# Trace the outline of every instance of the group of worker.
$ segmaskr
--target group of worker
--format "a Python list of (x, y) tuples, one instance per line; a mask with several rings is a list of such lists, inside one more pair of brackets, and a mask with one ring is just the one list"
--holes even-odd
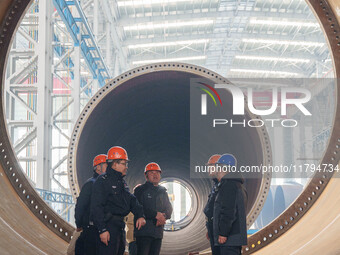
[(93, 166), (94, 172), (93, 177), (86, 181), (82, 188), (76, 203), (75, 212), (75, 216), (77, 231), (81, 232), (75, 246), (75, 254), (96, 255), (123, 255), (125, 251), (125, 217), (131, 212), (133, 215), (134, 234), (137, 255), (159, 255), (163, 236), (163, 227), (172, 214), (172, 207), (166, 189), (159, 185), (161, 177), (161, 167), (156, 163), (152, 162), (146, 165), (144, 172), (146, 180), (145, 184), (137, 186), (134, 190), (134, 194), (130, 193), (129, 188), (124, 179), (127, 173), (128, 165), (128, 155), (125, 149), (119, 146), (115, 146), (110, 148), (106, 155), (102, 154), (96, 156), (93, 161)]
[[(136, 185), (132, 195), (124, 179), (127, 172), (129, 159), (125, 149), (115, 145), (105, 154), (97, 155), (93, 161), (94, 176), (85, 182), (81, 190), (75, 208), (75, 216), (77, 232), (82, 232), (76, 242), (75, 249), (75, 255), (123, 255), (125, 250), (125, 240), (129, 239), (129, 255), (160, 255), (165, 221), (170, 218), (173, 210), (166, 188), (159, 185), (162, 170), (158, 164), (154, 162), (148, 163), (144, 170), (146, 181), (143, 185)], [(246, 221), (246, 214), (247, 194), (244, 187), (242, 178), (229, 178), (225, 172), (210, 171), (209, 175), (213, 178), (214, 184), (204, 211), (207, 219), (207, 237), (210, 241), (213, 255), (226, 255), (241, 254), (242, 245), (247, 244)], [(222, 155), (213, 155), (207, 163), (212, 170), (218, 164), (236, 166), (236, 158), (230, 154)], [(125, 222), (129, 227), (127, 239), (125, 235)]]

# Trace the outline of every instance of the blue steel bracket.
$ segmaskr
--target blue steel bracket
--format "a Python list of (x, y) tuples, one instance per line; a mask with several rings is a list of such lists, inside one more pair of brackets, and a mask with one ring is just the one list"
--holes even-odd
[(74, 204), (73, 198), (71, 195), (55, 192), (49, 191), (47, 190), (37, 189), (38, 192), (43, 199), (47, 202), (57, 203), (70, 204)]

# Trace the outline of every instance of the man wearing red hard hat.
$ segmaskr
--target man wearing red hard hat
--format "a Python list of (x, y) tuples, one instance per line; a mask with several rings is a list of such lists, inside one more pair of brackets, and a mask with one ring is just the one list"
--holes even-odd
[(107, 161), (107, 156), (104, 154), (100, 154), (95, 157), (93, 161), (93, 177), (87, 180), (83, 186), (79, 195), (75, 208), (75, 221), (77, 228), (78, 232), (83, 231), (77, 240), (75, 250), (76, 255), (85, 255), (89, 254), (94, 255), (99, 254), (97, 253), (99, 242), (98, 231), (90, 217), (90, 207), (92, 192), (93, 184), (98, 177), (100, 175), (106, 172), (107, 166), (106, 159)]
[(107, 154), (107, 158), (108, 168), (106, 173), (98, 177), (98, 178), (94, 184), (91, 201), (91, 214), (98, 229), (100, 238), (99, 251), (99, 255), (123, 255), (125, 250), (125, 226), (124, 217), (128, 215), (131, 211), (134, 215), (136, 220), (136, 228), (139, 229), (145, 224), (145, 218), (142, 207), (138, 202), (135, 196), (129, 192), (129, 189), (124, 179), (127, 172), (129, 159), (126, 150), (119, 146), (115, 146), (110, 148)]
[(152, 161), (151, 163), (147, 164), (144, 170), (146, 181), (144, 184), (136, 188), (134, 193), (139, 201), (143, 206), (144, 211), (146, 218), (146, 225), (141, 229), (135, 229), (134, 235), (135, 234), (137, 246), (137, 255), (158, 255), (160, 252), (164, 230), (163, 227), (165, 225), (166, 219), (170, 219), (173, 210), (166, 190), (167, 189), (159, 185), (162, 170), (158, 164)]

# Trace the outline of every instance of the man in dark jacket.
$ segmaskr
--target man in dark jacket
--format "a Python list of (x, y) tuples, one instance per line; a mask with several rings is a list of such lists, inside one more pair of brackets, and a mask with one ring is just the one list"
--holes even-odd
[(100, 237), (99, 254), (102, 255), (123, 255), (125, 250), (125, 225), (124, 218), (131, 211), (134, 215), (136, 219), (136, 228), (139, 229), (145, 224), (145, 221), (142, 207), (138, 202), (135, 196), (129, 192), (128, 186), (123, 178), (126, 174), (128, 166), (128, 157), (126, 151), (122, 147), (116, 146), (109, 149), (107, 156), (107, 161), (109, 165), (108, 169), (106, 173), (98, 177), (93, 186), (93, 189), (91, 201), (91, 214), (98, 229)]
[(214, 205), (217, 193), (217, 187), (218, 181), (216, 177), (216, 174), (215, 165), (221, 156), (222, 155), (216, 154), (209, 158), (207, 165), (209, 170), (209, 176), (214, 179), (213, 180), (213, 186), (210, 194), (209, 195), (207, 203), (204, 209), (204, 213), (206, 217), (207, 238), (210, 242), (211, 249), (212, 253), (212, 255), (219, 255), (220, 248), (219, 247), (214, 245), (213, 224), (213, 215)]
[[(247, 193), (243, 185), (244, 181), (240, 174), (232, 171), (224, 171), (233, 167), (236, 169), (236, 160), (234, 156), (230, 154), (223, 154), (217, 162), (217, 178), (219, 182), (216, 189), (218, 189), (214, 205), (213, 221), (214, 237), (215, 245), (219, 247), (220, 251), (220, 255), (237, 255), (241, 254), (242, 246), (247, 244), (246, 208), (247, 202)], [(219, 170), (218, 166), (222, 167)]]
[(108, 156), (101, 154), (95, 157), (93, 161), (94, 172), (93, 177), (87, 180), (83, 186), (79, 195), (75, 208), (75, 221), (77, 228), (78, 232), (83, 231), (77, 240), (75, 248), (75, 255), (81, 255), (86, 254), (93, 255), (97, 254), (98, 247), (99, 243), (99, 238), (98, 231), (94, 225), (92, 220), (90, 220), (90, 207), (92, 191), (93, 184), (98, 176), (106, 172), (107, 166), (106, 160)]
[(135, 229), (135, 234), (137, 245), (137, 255), (158, 255), (160, 252), (162, 241), (165, 222), (166, 220), (171, 218), (172, 210), (172, 206), (165, 188), (159, 185), (161, 177), (161, 167), (156, 163), (152, 162), (152, 163), (147, 164), (144, 171), (146, 179), (146, 183), (136, 188), (134, 193), (139, 201), (143, 206), (144, 211), (146, 218), (146, 224), (141, 230)]

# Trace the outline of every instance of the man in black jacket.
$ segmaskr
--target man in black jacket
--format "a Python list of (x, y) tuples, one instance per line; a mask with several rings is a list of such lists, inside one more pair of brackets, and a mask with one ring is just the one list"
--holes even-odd
[(215, 245), (219, 247), (220, 251), (220, 255), (237, 255), (241, 254), (242, 246), (247, 244), (246, 208), (247, 202), (247, 193), (243, 185), (244, 181), (238, 172), (234, 173), (232, 169), (237, 167), (236, 158), (230, 154), (223, 154), (217, 162), (217, 167), (216, 167), (218, 183), (217, 188), (218, 189), (214, 205), (213, 219), (214, 239)]
[(161, 177), (161, 167), (156, 163), (152, 162), (152, 163), (147, 164), (144, 171), (146, 179), (146, 183), (136, 188), (134, 193), (139, 201), (143, 206), (144, 211), (146, 218), (146, 224), (141, 230), (135, 229), (134, 233), (136, 238), (137, 246), (137, 255), (158, 255), (160, 252), (162, 241), (165, 222), (166, 220), (171, 218), (172, 210), (172, 206), (165, 188), (159, 185)]
[(213, 180), (213, 184), (211, 192), (209, 195), (207, 203), (204, 209), (204, 213), (206, 217), (206, 224), (207, 232), (206, 236), (210, 243), (212, 254), (213, 255), (219, 255), (220, 253), (220, 249), (219, 247), (214, 245), (213, 224), (213, 215), (214, 205), (217, 193), (217, 189), (218, 181), (216, 178), (216, 174), (215, 165), (221, 156), (222, 155), (216, 154), (210, 157), (207, 164), (209, 170), (209, 175)]
[(75, 221), (77, 228), (78, 232), (83, 231), (77, 240), (75, 248), (75, 254), (78, 255), (93, 255), (97, 254), (99, 239), (98, 231), (95, 227), (90, 219), (90, 206), (92, 191), (93, 184), (98, 176), (106, 172), (107, 166), (106, 160), (108, 156), (101, 154), (95, 157), (93, 161), (93, 168), (94, 172), (93, 177), (87, 180), (83, 186), (79, 195), (75, 208)]
[(129, 192), (129, 189), (123, 177), (126, 175), (128, 167), (128, 157), (124, 148), (117, 146), (110, 148), (107, 154), (107, 161), (109, 165), (106, 173), (98, 177), (93, 186), (93, 189), (91, 201), (91, 214), (98, 229), (100, 237), (99, 252), (100, 255), (123, 255), (125, 250), (125, 225), (124, 218), (130, 211), (134, 214), (136, 221), (136, 228), (140, 229), (145, 223), (144, 215), (142, 206), (139, 204), (135, 196)]

